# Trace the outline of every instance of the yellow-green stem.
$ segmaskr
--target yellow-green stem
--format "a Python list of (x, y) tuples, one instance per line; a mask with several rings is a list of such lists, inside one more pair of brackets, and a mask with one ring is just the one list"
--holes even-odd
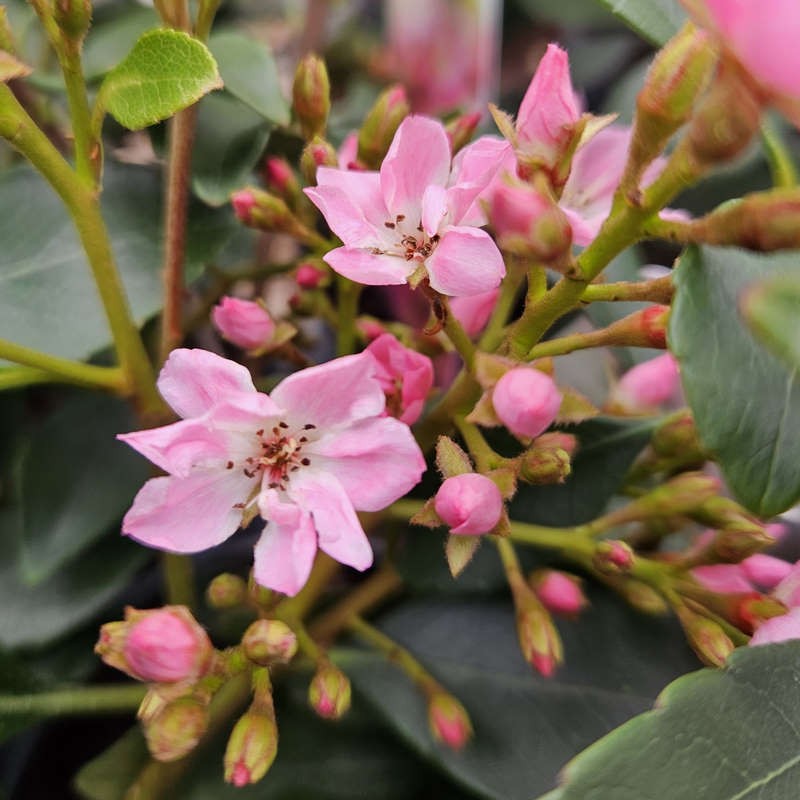
[(198, 8), (197, 17), (195, 25), (195, 36), (199, 39), (204, 42), (208, 39), (215, 15), (218, 9), (221, 4), (221, 0), (200, 0)]
[(361, 289), (361, 285), (355, 283), (342, 276), (337, 276), (337, 312), (338, 316), (337, 333), (337, 355), (342, 356), (352, 353), (355, 348), (356, 338), (355, 321), (357, 314)]
[(118, 684), (106, 686), (79, 686), (47, 692), (28, 694), (0, 695), (0, 712), (5, 717), (24, 715), (55, 717), (74, 715), (116, 714), (135, 711), (139, 707), (147, 688), (141, 684)]
[(669, 304), (674, 293), (674, 287), (671, 274), (647, 282), (626, 282), (589, 284), (585, 289), (580, 298), (582, 302), (611, 301), (640, 301)]
[(197, 608), (197, 596), (195, 584), (193, 564), (190, 556), (174, 553), (161, 553), (161, 560), (166, 596), (169, 604), (176, 605), (184, 605), (191, 609)]
[(25, 387), (29, 385), (60, 382), (59, 378), (46, 371), (30, 367), (21, 367), (10, 367), (0, 368), (0, 391)]
[(454, 421), (474, 460), (479, 472), (484, 473), (496, 468), (502, 459), (490, 446), (477, 426), (467, 421), (461, 416), (456, 416)]
[(782, 187), (786, 188), (796, 186), (798, 181), (797, 169), (791, 154), (781, 136), (772, 124), (765, 120), (761, 124), (761, 133), (762, 145), (769, 165), (774, 187)]
[(475, 368), (475, 360), (477, 352), (475, 346), (456, 317), (451, 311), (449, 303), (446, 298), (441, 297), (439, 301), (444, 306), (444, 317), (443, 328), (444, 332), (459, 354), (460, 355), (466, 369), (470, 374), (474, 374)]

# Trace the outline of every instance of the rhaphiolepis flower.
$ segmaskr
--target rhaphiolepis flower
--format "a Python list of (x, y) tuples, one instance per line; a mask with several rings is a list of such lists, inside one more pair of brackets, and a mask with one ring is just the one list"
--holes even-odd
[(163, 427), (118, 436), (169, 474), (146, 482), (123, 521), (123, 532), (146, 545), (173, 552), (197, 552), (219, 544), (235, 532), (245, 520), (259, 513), (268, 523), (255, 548), (254, 576), (259, 584), (292, 595), (304, 585), (318, 547), (342, 563), (363, 570), (372, 564), (372, 551), (355, 510), (376, 511), (385, 507), (414, 487), (425, 468), (424, 459), (407, 425), (384, 415), (385, 397), (370, 354), (348, 356), (292, 374), (267, 395), (256, 391), (247, 368), (203, 350), (180, 349), (172, 352), (158, 379), (159, 391), (182, 420)]

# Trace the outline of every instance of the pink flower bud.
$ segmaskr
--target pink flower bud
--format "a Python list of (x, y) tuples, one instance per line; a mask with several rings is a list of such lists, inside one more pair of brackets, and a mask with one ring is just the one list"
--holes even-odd
[(310, 290), (318, 288), (322, 283), (326, 277), (326, 272), (309, 262), (304, 262), (298, 265), (295, 274), (295, 280), (298, 286), (303, 289)]
[(312, 679), (309, 689), (309, 703), (318, 715), (326, 719), (336, 720), (340, 718), (349, 710), (351, 701), (351, 685), (347, 677), (338, 669), (330, 663), (325, 663), (320, 666)]
[(500, 289), (494, 289), (476, 295), (453, 298), (450, 302), (450, 308), (453, 315), (463, 327), (468, 336), (475, 337), (486, 325), (496, 304)]
[(428, 708), (428, 716), (430, 728), (435, 738), (454, 750), (461, 750), (472, 735), (473, 731), (469, 717), (462, 704), (451, 695), (440, 690), (434, 692), (430, 698)]
[(298, 644), (294, 633), (283, 621), (277, 620), (258, 619), (248, 627), (242, 639), (242, 649), (247, 658), (257, 664), (264, 666), (289, 662), (297, 652)]
[(410, 425), (417, 421), (422, 412), (425, 401), (433, 383), (433, 367), (430, 358), (403, 346), (393, 335), (387, 333), (380, 336), (370, 343), (366, 350), (375, 360), (375, 375), (387, 397), (387, 413)]
[(758, 553), (747, 558), (741, 562), (740, 567), (748, 579), (758, 586), (770, 591), (785, 578), (792, 570), (792, 566), (789, 562), (769, 555)]
[(254, 706), (239, 719), (234, 727), (228, 742), (224, 758), (225, 772), (225, 781), (239, 788), (259, 781), (266, 773), (274, 761), (277, 752), (278, 736), (274, 714), (271, 707), (264, 709)]
[(673, 400), (680, 390), (680, 381), (678, 365), (673, 355), (666, 353), (635, 366), (623, 375), (613, 393), (612, 400), (628, 410), (645, 410), (654, 408)]
[(249, 221), (251, 213), (256, 203), (255, 198), (251, 191), (245, 189), (236, 192), (231, 195), (231, 202), (235, 213), (238, 219), (246, 224)]
[(558, 632), (548, 611), (531, 595), (517, 611), (517, 629), (520, 646), (524, 658), (544, 677), (551, 677), (563, 660), (563, 646)]
[(475, 473), (467, 473), (447, 478), (437, 492), (434, 503), (435, 511), (453, 534), (476, 535), (490, 532), (499, 522), (503, 508), (503, 502), (501, 494), (495, 483), (485, 476)]
[(325, 130), (330, 109), (330, 85), (328, 73), (324, 61), (315, 55), (309, 54), (302, 59), (298, 66), (295, 74), (292, 92), (293, 100), (293, 109), (300, 124), (303, 135), (307, 140), (321, 134)]
[(631, 547), (625, 542), (618, 540), (604, 540), (597, 545), (593, 562), (596, 569), (606, 574), (626, 573), (633, 565), (635, 557)]
[(276, 157), (267, 157), (264, 167), (265, 177), (270, 187), (279, 194), (283, 196), (297, 194), (299, 187), (293, 170), (285, 159)]
[(410, 109), (404, 87), (396, 85), (388, 88), (381, 93), (373, 106), (367, 114), (358, 135), (357, 159), (369, 168), (378, 169), (390, 146), (399, 125), (409, 113)]
[(534, 438), (544, 432), (556, 418), (562, 401), (562, 397), (551, 377), (534, 368), (518, 367), (510, 370), (503, 375), (495, 386), (492, 395), (492, 404), (501, 422), (516, 436)]
[(536, 595), (550, 612), (570, 616), (574, 616), (587, 606), (588, 602), (582, 590), (578, 579), (560, 572), (551, 570), (544, 570), (532, 576), (532, 586)]
[(481, 111), (477, 111), (458, 116), (446, 125), (447, 134), (451, 145), (451, 149), (454, 155), (467, 144), (470, 142), (474, 133), (481, 121), (482, 115)]
[(235, 345), (244, 349), (251, 350), (261, 347), (269, 343), (275, 332), (275, 324), (269, 314), (261, 305), (256, 302), (225, 296), (212, 312), (212, 319), (215, 326), (222, 336)]

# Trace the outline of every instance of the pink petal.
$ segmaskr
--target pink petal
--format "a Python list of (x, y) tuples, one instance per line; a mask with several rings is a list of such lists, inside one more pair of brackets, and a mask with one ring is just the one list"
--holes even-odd
[(162, 396), (178, 415), (185, 418), (196, 417), (203, 414), (232, 392), (256, 392), (249, 372), (244, 366), (201, 349), (176, 349), (170, 355), (163, 367), (158, 379), (158, 387)]
[(348, 247), (341, 247), (328, 252), (323, 258), (337, 273), (358, 283), (369, 285), (393, 285), (404, 284), (419, 264), (415, 261), (408, 261), (398, 256), (378, 254), (373, 254), (367, 250)]
[(792, 565), (787, 561), (763, 553), (759, 553), (745, 559), (741, 563), (741, 568), (750, 581), (767, 590), (771, 590), (787, 576), (792, 570)]
[(800, 606), (800, 562), (796, 562), (790, 571), (780, 582), (772, 592), (773, 596), (789, 607)]
[(597, 235), (607, 215), (596, 216), (590, 219), (585, 218), (580, 212), (571, 209), (562, 205), (561, 208), (568, 220), (572, 231), (573, 243), (578, 246), (585, 247), (589, 245)]
[(433, 183), (445, 187), (451, 166), (451, 152), (444, 126), (437, 120), (421, 116), (409, 116), (400, 125), (380, 169), (380, 182), (386, 206), (394, 215), (403, 213), (414, 228), (421, 217), (421, 203), (426, 188)]
[(287, 420), (300, 427), (306, 424), (314, 424), (323, 435), (329, 427), (350, 425), (359, 420), (381, 414), (385, 405), (385, 398), (379, 382), (374, 376), (375, 366), (370, 354), (362, 354), (347, 356), (296, 372), (281, 382), (272, 392), (272, 399), (287, 410)]
[(354, 510), (353, 506), (341, 484), (332, 474), (321, 471), (305, 469), (298, 472), (292, 479), (289, 486), (289, 494), (303, 509), (311, 513), (318, 536), (319, 548), (338, 561), (362, 571), (372, 565), (373, 558), (372, 549)]
[(426, 467), (421, 451), (407, 425), (389, 417), (382, 417), (363, 421), (340, 432), (330, 434), (309, 445), (307, 449), (313, 468), (334, 474), (355, 508), (364, 511), (379, 511), (403, 496), (418, 483)]
[(254, 575), (256, 582), (262, 586), (293, 596), (305, 585), (312, 567), (317, 548), (317, 537), (310, 514), (293, 503), (281, 503), (275, 491), (266, 493), (260, 502), (261, 512), (268, 520), (265, 529), (255, 547), (254, 554)]
[(487, 233), (477, 228), (452, 226), (445, 229), (440, 242), (425, 263), (430, 277), (430, 284), (435, 290), (444, 294), (456, 296), (469, 296), (486, 292), (497, 287), (505, 275), (505, 267), (502, 256), (495, 243)]
[(430, 236), (435, 234), (444, 221), (448, 211), (447, 193), (443, 186), (432, 184), (425, 189), (422, 200), (422, 217), (421, 221), (426, 233)]
[(482, 136), (477, 140), (463, 148), (455, 157), (449, 187), (447, 191), (450, 207), (452, 221), (456, 224), (475, 225), (485, 224), (484, 214), (478, 209), (474, 209), (473, 205), (479, 194), (486, 189), (499, 171), (504, 166), (509, 153), (514, 164), (513, 150), (507, 141), (498, 137)]
[(769, 619), (762, 623), (754, 633), (749, 643), (752, 646), (767, 644), (800, 638), (800, 608), (793, 608), (787, 614)]
[(122, 524), (123, 533), (146, 545), (171, 552), (194, 553), (218, 545), (232, 535), (240, 525), (242, 514), (241, 508), (234, 508), (235, 504), (246, 501), (254, 481), (246, 478), (238, 471), (224, 471), (198, 472), (187, 477), (160, 477), (149, 480), (138, 493)]
[(750, 593), (754, 591), (754, 587), (747, 578), (739, 564), (716, 564), (697, 567), (691, 570), (691, 574), (698, 582), (711, 591), (725, 594)]
[(486, 326), (497, 301), (499, 290), (495, 289), (484, 293), (467, 297), (452, 298), (450, 305), (451, 311), (470, 337), (474, 337)]

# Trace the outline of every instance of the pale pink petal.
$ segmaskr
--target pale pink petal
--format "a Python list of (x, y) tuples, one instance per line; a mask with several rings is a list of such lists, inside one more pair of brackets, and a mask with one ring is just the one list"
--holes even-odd
[(453, 298), (450, 303), (451, 312), (464, 328), (468, 336), (475, 337), (486, 325), (496, 304), (499, 293), (498, 288), (477, 295)]
[(374, 359), (368, 354), (362, 353), (336, 359), (332, 361), (296, 372), (285, 379), (274, 389), (271, 396), (280, 406), (288, 409), (287, 421), (299, 427), (308, 424), (315, 425), (322, 434), (332, 427), (350, 425), (360, 420), (381, 414), (385, 406), (385, 396), (376, 377)]
[(379, 511), (403, 496), (418, 483), (426, 467), (421, 451), (407, 425), (389, 417), (365, 420), (340, 432), (329, 434), (310, 444), (307, 449), (312, 467), (335, 475), (355, 508), (364, 511)]
[(432, 288), (444, 294), (456, 296), (468, 296), (482, 293), (497, 287), (505, 275), (505, 266), (502, 256), (495, 243), (487, 233), (477, 228), (452, 226), (445, 229), (440, 242), (432, 254), (425, 262)]
[(581, 247), (585, 247), (589, 245), (597, 235), (607, 215), (596, 216), (590, 219), (583, 218), (582, 214), (562, 204), (561, 208), (568, 220), (572, 231), (573, 243)]
[(355, 130), (345, 136), (339, 148), (338, 155), (338, 164), (341, 169), (350, 169), (351, 165), (356, 162), (358, 153), (358, 134)]
[(172, 351), (162, 369), (157, 382), (160, 393), (178, 415), (185, 418), (201, 416), (232, 392), (256, 392), (249, 372), (244, 366), (202, 349), (177, 349)]
[(268, 312), (259, 303), (224, 295), (218, 305), (212, 309), (212, 320), (214, 325), (223, 337), (238, 347), (252, 349), (260, 347), (268, 343), (273, 337), (275, 330), (275, 324)]
[(305, 468), (293, 476), (288, 489), (290, 496), (302, 508), (311, 513), (317, 533), (319, 548), (341, 563), (363, 570), (371, 566), (373, 559), (372, 549), (357, 517), (352, 504), (341, 484), (333, 474)]
[(691, 570), (691, 574), (698, 582), (711, 591), (725, 594), (752, 593), (755, 589), (744, 573), (739, 564), (715, 564), (697, 567)]
[(310, 514), (293, 503), (281, 503), (274, 491), (260, 498), (261, 513), (268, 521), (254, 551), (254, 578), (259, 585), (293, 596), (305, 585), (312, 567), (317, 548), (317, 537)]
[(235, 505), (246, 501), (255, 480), (246, 478), (239, 470), (201, 472), (185, 477), (160, 477), (149, 480), (138, 493), (122, 524), (123, 533), (148, 546), (172, 552), (192, 553), (201, 551), (219, 544), (231, 536), (241, 524), (242, 510)]
[(437, 120), (421, 116), (409, 116), (400, 125), (380, 169), (380, 182), (386, 206), (392, 213), (404, 215), (414, 228), (421, 217), (421, 202), (426, 188), (431, 184), (446, 186), (451, 164), (451, 152), (444, 126)]
[(789, 562), (763, 553), (759, 553), (745, 559), (741, 563), (741, 567), (746, 576), (755, 584), (767, 590), (771, 590), (791, 572), (792, 566)]
[(431, 184), (426, 188), (422, 198), (422, 225), (426, 233), (430, 236), (434, 235), (443, 223), (448, 211), (448, 204), (447, 193), (444, 187), (435, 184)]
[(781, 580), (772, 593), (774, 597), (790, 607), (800, 606), (800, 562), (796, 562), (792, 567), (791, 571)]
[(513, 148), (503, 139), (491, 136), (484, 136), (460, 150), (454, 159), (449, 188), (447, 192), (450, 207), (451, 219), (454, 224), (475, 225), (485, 224), (485, 219), (481, 210), (473, 205), (478, 197), (492, 181), (500, 169), (504, 167), (509, 152), (513, 161)]
[(348, 247), (341, 247), (330, 251), (322, 258), (337, 273), (358, 283), (369, 285), (393, 285), (404, 284), (419, 264), (415, 261), (408, 261), (398, 256), (371, 253), (367, 250)]
[(754, 633), (749, 643), (751, 646), (768, 644), (800, 638), (800, 608), (793, 608), (787, 614), (769, 619), (762, 623)]

